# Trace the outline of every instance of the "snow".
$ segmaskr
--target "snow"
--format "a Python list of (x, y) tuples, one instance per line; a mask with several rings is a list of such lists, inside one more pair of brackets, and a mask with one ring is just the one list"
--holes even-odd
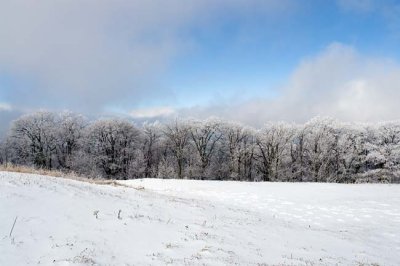
[[(204, 265), (333, 265), (371, 265), (375, 263), (381, 265), (400, 265), (400, 185), (368, 184), (262, 183), (146, 179), (119, 181), (123, 186), (102, 185), (60, 178), (27, 174), (0, 172), (0, 265)], [(15, 217), (18, 217), (13, 232), (9, 236)]]

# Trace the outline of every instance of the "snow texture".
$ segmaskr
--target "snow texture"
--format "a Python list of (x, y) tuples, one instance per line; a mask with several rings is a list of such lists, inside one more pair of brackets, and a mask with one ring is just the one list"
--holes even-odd
[[(0, 265), (230, 265), (400, 265), (400, 185), (382, 184), (263, 183), (258, 183), (148, 179), (120, 181), (124, 186), (101, 185), (53, 177), (16, 173), (0, 172)], [(10, 236), (11, 228), (17, 216), (17, 220)]]

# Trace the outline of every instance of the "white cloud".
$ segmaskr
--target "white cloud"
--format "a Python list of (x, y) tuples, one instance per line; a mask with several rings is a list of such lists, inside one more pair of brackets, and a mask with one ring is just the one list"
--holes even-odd
[[(360, 55), (351, 47), (338, 44), (332, 44), (323, 53), (302, 63), (294, 73), (284, 95), (278, 105), (285, 106), (284, 111), (288, 111), (291, 115), (300, 119), (315, 115), (328, 115), (344, 120), (372, 121), (394, 119), (399, 118), (397, 99), (400, 99), (400, 65), (383, 58), (371, 58)], [(297, 107), (301, 107), (308, 112), (297, 113)]]
[(12, 106), (10, 104), (6, 103), (4, 103), (0, 102), (0, 111), (10, 111), (12, 110)]
[(155, 107), (153, 108), (144, 108), (132, 110), (129, 114), (131, 117), (139, 119), (152, 119), (162, 117), (166, 117), (171, 116), (175, 114), (175, 109), (171, 107)]
[(205, 117), (214, 115), (247, 123), (258, 126), (270, 120), (282, 120), (303, 122), (317, 115), (330, 116), (345, 121), (375, 121), (400, 119), (400, 64), (384, 58), (371, 58), (361, 55), (351, 47), (340, 44), (332, 44), (321, 53), (313, 57), (304, 60), (291, 75), (280, 96), (275, 99), (256, 99), (234, 105), (212, 106), (205, 108), (197, 107), (189, 109), (179, 110), (183, 114), (189, 116)]

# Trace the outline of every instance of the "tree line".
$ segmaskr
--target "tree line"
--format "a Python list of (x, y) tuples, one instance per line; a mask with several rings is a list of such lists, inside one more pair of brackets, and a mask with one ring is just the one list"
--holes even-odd
[(190, 119), (186, 120), (178, 119), (163, 123), (157, 122), (146, 122), (139, 126), (128, 120), (118, 119), (102, 119), (90, 121), (81, 115), (69, 112), (58, 113), (42, 111), (22, 116), (13, 122), (7, 135), (0, 143), (0, 163), (32, 166), (37, 168), (54, 169), (94, 177), (121, 179), (144, 178), (167, 178), (257, 181), (338, 182), (350, 183), (359, 182), (400, 182), (400, 122), (389, 122), (374, 124), (365, 124), (343, 123), (333, 119), (317, 117), (304, 124), (293, 124), (281, 122), (267, 123), (263, 128), (256, 129), (237, 123), (216, 119), (198, 120)]

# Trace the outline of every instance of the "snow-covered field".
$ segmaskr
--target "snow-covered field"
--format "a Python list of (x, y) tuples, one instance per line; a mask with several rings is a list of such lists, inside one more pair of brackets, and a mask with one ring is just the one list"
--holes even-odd
[[(253, 183), (148, 179), (142, 180), (120, 181), (124, 186), (99, 185), (59, 178), (25, 174), (0, 172), (0, 265), (204, 265), (336, 265), (400, 265), (400, 185), (364, 184), (360, 185), (297, 183)], [(10, 236), (11, 229), (16, 217), (18, 218)]]

